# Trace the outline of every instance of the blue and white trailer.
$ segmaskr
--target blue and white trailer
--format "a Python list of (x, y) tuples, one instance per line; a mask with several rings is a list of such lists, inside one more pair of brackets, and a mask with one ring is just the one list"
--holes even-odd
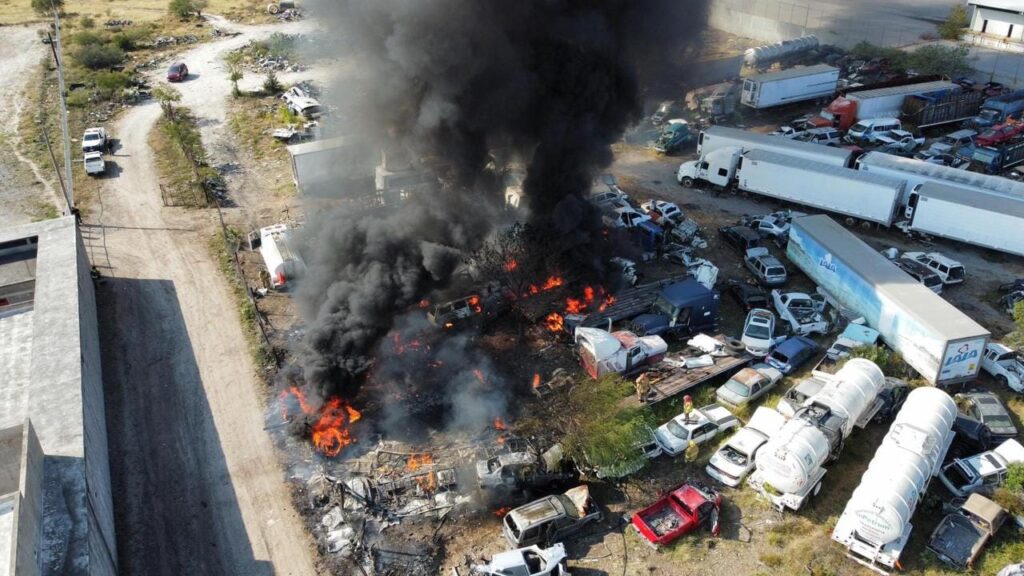
[(875, 250), (826, 215), (815, 215), (795, 219), (792, 224), (786, 256), (815, 282), (840, 306), (853, 310), (864, 318), (869, 326), (879, 331), (884, 342), (902, 355), (905, 361), (925, 379), (933, 385), (944, 387), (974, 380), (979, 372), (983, 350), (990, 337), (989, 332), (945, 300), (912, 278)]

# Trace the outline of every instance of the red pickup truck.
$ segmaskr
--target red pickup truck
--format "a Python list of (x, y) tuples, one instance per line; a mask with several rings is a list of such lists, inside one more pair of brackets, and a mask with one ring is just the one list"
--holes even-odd
[(664, 495), (651, 505), (635, 513), (632, 517), (632, 524), (642, 536), (655, 546), (667, 545), (683, 535), (693, 531), (704, 525), (709, 525), (713, 535), (717, 536), (720, 530), (718, 518), (722, 498), (718, 492), (700, 482), (690, 481)]

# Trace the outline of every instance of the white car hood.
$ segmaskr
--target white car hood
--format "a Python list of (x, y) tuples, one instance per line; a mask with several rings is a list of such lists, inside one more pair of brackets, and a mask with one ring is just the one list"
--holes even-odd
[(677, 452), (685, 448), (688, 442), (681, 439), (669, 432), (666, 424), (661, 426), (656, 429), (655, 434), (658, 443), (665, 447), (671, 448), (673, 452)]

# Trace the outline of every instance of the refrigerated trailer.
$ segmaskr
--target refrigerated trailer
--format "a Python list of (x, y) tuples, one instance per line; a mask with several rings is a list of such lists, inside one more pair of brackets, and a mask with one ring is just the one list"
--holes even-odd
[(737, 148), (741, 151), (758, 150), (766, 150), (790, 156), (805, 158), (832, 165), (851, 167), (856, 154), (851, 150), (797, 141), (790, 139), (739, 129), (715, 125), (702, 130), (698, 137), (697, 156), (701, 157), (716, 150), (728, 147)]
[(755, 109), (761, 109), (822, 98), (830, 97), (835, 93), (839, 77), (839, 69), (825, 64), (813, 65), (815, 66), (796, 67), (785, 70), (749, 76), (744, 79), (741, 97), (742, 104)]
[(989, 332), (955, 307), (901, 270), (892, 262), (827, 216), (815, 215), (795, 219), (791, 226), (787, 251), (787, 257), (815, 282), (838, 306), (852, 310), (865, 319), (868, 325), (878, 331), (886, 344), (901, 354), (906, 362), (932, 385), (945, 386), (971, 381), (977, 377), (984, 348), (990, 336)]
[(900, 179), (872, 174), (762, 150), (752, 150), (741, 157), (737, 174), (737, 185), (741, 190), (767, 196), (888, 226), (892, 223), (899, 211), (898, 202), (902, 195), (904, 181)]
[(857, 159), (855, 165), (858, 170), (881, 175), (904, 179), (906, 183), (901, 203), (905, 204), (909, 198), (909, 193), (917, 186), (927, 182), (942, 183), (992, 193), (1024, 198), (1024, 183), (1018, 182), (1005, 178), (934, 164), (911, 158), (906, 158), (880, 152), (873, 151), (864, 154)]
[(908, 219), (905, 225), (909, 231), (942, 237), (1024, 257), (1024, 197), (1015, 198), (931, 182), (916, 187), (911, 193), (905, 212)]

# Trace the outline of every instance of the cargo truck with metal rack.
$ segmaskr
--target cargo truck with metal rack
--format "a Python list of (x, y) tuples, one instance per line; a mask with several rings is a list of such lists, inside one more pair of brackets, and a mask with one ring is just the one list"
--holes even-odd
[(956, 83), (939, 80), (850, 92), (833, 100), (820, 114), (820, 118), (814, 120), (816, 125), (828, 125), (846, 131), (861, 119), (892, 117), (900, 117), (906, 96), (948, 92), (960, 88)]
[(757, 451), (754, 470), (747, 482), (762, 497), (768, 500), (781, 512), (788, 508), (796, 511), (811, 497), (820, 493), (822, 480), (826, 473), (825, 464), (838, 458), (846, 440), (856, 427), (864, 427), (872, 417), (878, 395), (885, 385), (885, 376), (877, 365), (867, 359), (857, 358), (849, 361), (835, 375), (816, 372), (815, 376), (825, 381), (824, 386), (806, 401), (796, 414)]
[(975, 128), (987, 128), (1004, 122), (1011, 116), (1018, 117), (1024, 109), (1024, 90), (1019, 90), (987, 99), (982, 105), (979, 114), (968, 122)]
[(907, 221), (900, 226), (911, 232), (941, 237), (1024, 257), (1024, 197), (1009, 197), (937, 183), (929, 182), (916, 187), (911, 193), (905, 211)]
[(763, 109), (783, 105), (830, 97), (836, 92), (840, 69), (824, 64), (819, 64), (814, 66), (796, 67), (785, 70), (749, 76), (744, 79), (741, 97), (741, 104), (756, 109)]
[(953, 427), (957, 412), (956, 404), (948, 394), (936, 388), (922, 387), (912, 391), (894, 421), (832, 531), (832, 539), (846, 547), (848, 557), (877, 572), (884, 574), (898, 566), (900, 556), (908, 541), (913, 527), (911, 521), (917, 505), (938, 471), (954, 437)]
[(998, 146), (987, 146), (974, 149), (971, 156), (971, 162), (989, 174), (996, 174), (1024, 162), (1024, 141), (1017, 141)]
[(878, 330), (884, 342), (902, 355), (905, 361), (923, 378), (933, 385), (946, 386), (973, 381), (979, 372), (983, 350), (991, 335), (988, 331), (948, 302), (912, 278), (875, 250), (826, 215), (813, 215), (792, 220), (786, 256), (818, 285), (833, 304), (862, 316), (870, 327)]
[(902, 157), (875, 151), (864, 153), (856, 159), (855, 166), (858, 170), (903, 179), (906, 183), (901, 203), (905, 204), (909, 198), (909, 193), (917, 186), (926, 182), (937, 182), (993, 193), (1024, 198), (1024, 183), (996, 176), (988, 175), (931, 163), (911, 158)]
[(983, 91), (952, 89), (948, 91), (923, 94), (913, 94), (906, 97), (903, 102), (900, 119), (905, 124), (920, 129), (966, 120), (974, 117), (978, 112), (985, 98)]
[(737, 185), (740, 190), (841, 214), (857, 219), (889, 226), (898, 214), (899, 200), (903, 194), (904, 181), (896, 178), (872, 174), (762, 150), (752, 150), (742, 155), (737, 173)]

